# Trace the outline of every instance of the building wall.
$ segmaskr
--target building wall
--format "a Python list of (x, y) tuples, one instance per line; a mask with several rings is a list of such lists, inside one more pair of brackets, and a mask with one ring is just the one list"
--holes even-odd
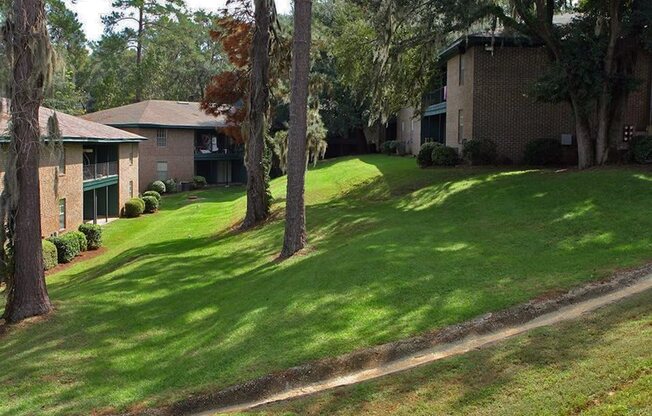
[[(463, 54), (459, 54), (451, 58), (447, 63), (447, 98), (446, 121), (446, 145), (455, 148), (461, 148), (462, 144), (459, 138), (459, 118), (460, 110), (462, 110), (464, 123), (462, 140), (466, 139), (470, 139), (474, 137), (475, 127), (472, 121), (476, 110), (473, 97), (476, 84), (475, 80), (476, 66), (476, 52), (475, 48), (471, 48)], [(463, 85), (460, 85), (459, 67), (460, 59), (464, 59), (464, 80)]]
[(414, 108), (405, 108), (400, 111), (397, 117), (397, 140), (403, 142), (406, 152), (414, 155), (418, 154), (420, 148), (421, 126), (421, 120), (419, 116), (415, 114)]
[[(138, 195), (139, 191), (139, 143), (120, 143), (118, 150), (118, 162), (119, 176), (118, 189), (119, 207), (123, 207), (127, 200)], [(130, 194), (130, 182), (133, 182), (133, 195)]]
[(168, 164), (168, 178), (173, 178), (182, 181), (191, 181), (194, 175), (194, 148), (195, 132), (191, 129), (167, 129), (167, 138), (165, 147), (158, 146), (156, 139), (156, 129), (150, 128), (125, 128), (123, 129), (147, 138), (148, 140), (141, 142), (139, 146), (139, 191), (144, 191), (151, 182), (158, 179), (157, 175), (156, 166), (158, 161), (166, 161)]
[(637, 132), (644, 132), (650, 128), (652, 124), (652, 111), (651, 107), (652, 103), (652, 54), (648, 53), (641, 53), (638, 58), (634, 72), (634, 76), (639, 82), (637, 90), (631, 93), (628, 99), (628, 106), (623, 118), (624, 125), (634, 125)]

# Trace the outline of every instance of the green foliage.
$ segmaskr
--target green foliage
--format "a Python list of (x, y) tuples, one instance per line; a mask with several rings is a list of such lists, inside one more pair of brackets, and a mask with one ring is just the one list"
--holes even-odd
[(630, 151), (631, 158), (634, 162), (642, 164), (647, 164), (652, 163), (652, 136), (637, 136), (632, 139)]
[(50, 241), (46, 240), (42, 240), (42, 252), (43, 258), (44, 270), (50, 270), (58, 265), (58, 258), (57, 249), (55, 245)]
[(436, 142), (427, 142), (422, 144), (419, 152), (416, 159), (419, 167), (426, 167), (431, 166), (433, 162), (432, 159), (433, 150), (438, 146), (442, 146)]
[(388, 140), (384, 142), (382, 147), (383, 151), (386, 155), (389, 155), (396, 154), (398, 146), (399, 146), (399, 142), (395, 140)]
[(207, 182), (205, 177), (201, 176), (197, 175), (199, 176), (194, 176), (193, 180), (193, 184), (194, 188), (198, 189), (203, 188), (207, 185)]
[(163, 182), (165, 186), (165, 192), (168, 193), (176, 193), (178, 190), (178, 183), (172, 178), (170, 178), (163, 181)]
[(562, 146), (559, 140), (548, 138), (541, 139), (537, 139), (529, 142), (526, 146), (524, 153), (523, 160), (525, 164), (537, 166), (542, 165), (558, 165), (562, 163)]
[(164, 194), (166, 191), (166, 186), (164, 182), (158, 180), (153, 182), (148, 186), (148, 190), (157, 192), (160, 197), (160, 194)]
[(88, 249), (88, 242), (86, 237), (85, 234), (79, 231), (72, 231), (68, 233), (67, 234), (67, 235), (71, 235), (75, 237), (78, 240), (80, 252), (87, 251)]
[(92, 224), (81, 224), (78, 229), (81, 232), (86, 236), (87, 244), (89, 250), (95, 250), (99, 249), (102, 245), (102, 227), (96, 224)]
[(497, 147), (494, 141), (486, 139), (473, 139), (465, 142), (462, 151), (462, 156), (473, 165), (485, 165), (492, 164), (496, 161), (497, 155)]
[(148, 196), (152, 196), (156, 198), (159, 202), (160, 203), (162, 198), (161, 194), (159, 192), (151, 190), (147, 191), (142, 194), (143, 197)]
[(76, 235), (72, 233), (67, 233), (60, 236), (54, 236), (47, 239), (56, 246), (58, 258), (58, 262), (62, 264), (71, 262), (73, 259), (81, 253), (80, 238)]
[(124, 216), (128, 218), (133, 218), (138, 217), (144, 213), (145, 209), (145, 203), (143, 199), (139, 198), (132, 198), (126, 202), (123, 211)]
[(432, 164), (436, 166), (455, 166), (458, 162), (458, 154), (456, 149), (442, 144), (437, 145), (432, 151)]
[(142, 200), (143, 200), (145, 205), (144, 212), (147, 213), (153, 213), (157, 211), (159, 207), (159, 200), (154, 196), (143, 196)]

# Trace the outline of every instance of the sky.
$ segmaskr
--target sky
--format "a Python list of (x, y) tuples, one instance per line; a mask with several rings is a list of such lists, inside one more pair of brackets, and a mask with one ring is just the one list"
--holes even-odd
[[(94, 41), (99, 39), (103, 31), (103, 26), (101, 22), (101, 16), (110, 12), (112, 0), (77, 0), (73, 2), (73, 0), (65, 0), (68, 7), (75, 11), (78, 15), (88, 39)], [(218, 11), (224, 7), (225, 0), (185, 0), (188, 7), (192, 9), (203, 9), (211, 11)], [(291, 0), (276, 0), (277, 11), (281, 14), (286, 14), (291, 12)]]

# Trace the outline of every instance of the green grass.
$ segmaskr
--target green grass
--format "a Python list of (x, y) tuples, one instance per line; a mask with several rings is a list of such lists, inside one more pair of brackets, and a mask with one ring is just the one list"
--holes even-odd
[[(112, 223), (105, 230), (106, 254), (78, 264), (48, 279), (49, 291), (58, 311), (45, 322), (16, 328), (0, 340), (0, 415), (88, 413), (92, 409), (163, 405), (199, 391), (219, 388), (310, 360), (402, 338), (513, 305), (539, 295), (603, 277), (615, 269), (644, 263), (652, 257), (652, 215), (652, 173), (642, 169), (609, 169), (580, 172), (510, 171), (491, 169), (416, 169), (414, 159), (378, 156), (333, 160), (310, 171), (307, 178), (307, 212), (310, 247), (305, 254), (279, 264), (274, 261), (282, 242), (283, 222), (277, 221), (242, 235), (228, 232), (243, 215), (245, 201), (243, 188), (211, 189), (199, 193), (203, 200), (189, 204), (182, 195), (165, 198), (163, 211), (155, 215)], [(278, 210), (283, 204), (285, 179), (272, 183)]]
[(415, 416), (450, 415), (652, 415), (652, 351), (649, 346), (652, 339), (652, 290), (576, 321), (537, 330), (491, 347), (400, 374), (315, 396), (272, 406), (249, 414), (264, 415), (398, 415)]

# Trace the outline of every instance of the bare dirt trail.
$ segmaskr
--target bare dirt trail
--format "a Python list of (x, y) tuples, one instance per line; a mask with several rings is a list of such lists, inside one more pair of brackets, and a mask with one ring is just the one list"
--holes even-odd
[(292, 399), (325, 391), (338, 387), (350, 385), (411, 369), (432, 362), (457, 355), (498, 342), (533, 329), (575, 319), (586, 313), (642, 292), (652, 289), (652, 274), (648, 274), (633, 281), (626, 285), (605, 294), (572, 303), (522, 323), (506, 326), (487, 333), (469, 335), (459, 340), (440, 344), (435, 346), (377, 366), (325, 379), (298, 387), (290, 387), (283, 391), (270, 394), (255, 400), (251, 400), (235, 405), (220, 407), (194, 414), (194, 416), (211, 416), (215, 414), (246, 411), (267, 404)]

